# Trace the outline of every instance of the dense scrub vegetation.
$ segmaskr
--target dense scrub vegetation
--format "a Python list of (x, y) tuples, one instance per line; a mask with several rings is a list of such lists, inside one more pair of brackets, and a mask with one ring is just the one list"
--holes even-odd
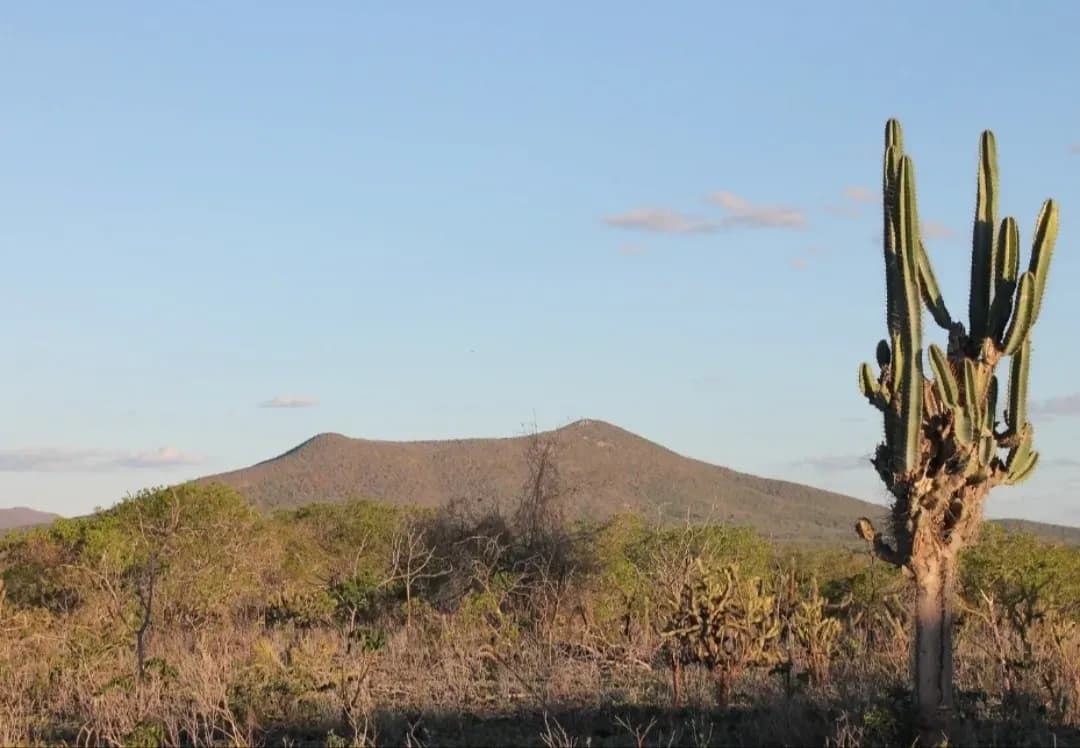
[[(0, 612), (0, 744), (444, 745), (451, 744), (614, 745), (909, 745), (910, 588), (899, 572), (859, 550), (776, 547), (746, 529), (723, 526), (658, 527), (633, 514), (594, 524), (565, 522), (539, 480), (517, 507), (458, 503), (438, 511), (396, 508), (367, 501), (318, 505), (262, 517), (227, 487), (185, 485), (144, 492), (96, 515), (6, 535), (0, 548), (3, 588)], [(981, 744), (1071, 744), (1080, 709), (1080, 551), (987, 527), (980, 542), (963, 558), (956, 637), (958, 680), (966, 735)]]

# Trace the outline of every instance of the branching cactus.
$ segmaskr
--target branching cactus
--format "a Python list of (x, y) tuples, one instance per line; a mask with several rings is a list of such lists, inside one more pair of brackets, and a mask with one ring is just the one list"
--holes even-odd
[[(809, 595), (804, 599), (796, 601), (790, 617), (790, 626), (795, 643), (805, 657), (806, 671), (809, 680), (818, 687), (826, 686), (829, 681), (831, 664), (838, 653), (842, 628), (840, 619), (830, 611), (826, 599), (820, 594), (816, 578), (811, 580)], [(844, 613), (850, 605), (850, 598), (837, 607)]]
[[(953, 318), (942, 297), (919, 230), (913, 160), (904, 152), (899, 122), (890, 119), (886, 127), (884, 162), (884, 255), (886, 274), (886, 316), (889, 338), (877, 343), (877, 369), (864, 362), (858, 371), (862, 395), (884, 415), (884, 441), (878, 446), (872, 463), (893, 497), (889, 541), (864, 517), (855, 528), (881, 558), (903, 568), (916, 585), (915, 692), (924, 743), (940, 740), (952, 708), (952, 597), (958, 551), (976, 538), (985, 498), (994, 485), (1019, 483), (1031, 475), (1039, 458), (1033, 447), (1033, 428), (1027, 420), (1027, 390), (1032, 330), (1038, 320), (1058, 229), (1058, 207), (1052, 199), (1044, 202), (1036, 220), (1027, 270), (1021, 272), (1019, 225), (1011, 216), (998, 222), (998, 177), (994, 136), (988, 130), (981, 135), (971, 267), (968, 325)], [(949, 336), (945, 350), (932, 342), (927, 349), (928, 372), (924, 366), (923, 305)], [(999, 408), (998, 364), (1008, 360), (1008, 390), (1003, 409)]]
[(688, 663), (705, 665), (714, 678), (719, 707), (725, 708), (729, 705), (734, 682), (747, 668), (774, 665), (780, 661), (779, 641), (781, 630), (775, 595), (768, 593), (762, 578), (741, 578), (737, 565), (730, 565), (718, 571), (709, 570), (697, 558), (693, 575), (683, 584), (672, 604), (673, 612), (663, 632), (671, 650), (676, 698), (679, 699), (681, 664)]

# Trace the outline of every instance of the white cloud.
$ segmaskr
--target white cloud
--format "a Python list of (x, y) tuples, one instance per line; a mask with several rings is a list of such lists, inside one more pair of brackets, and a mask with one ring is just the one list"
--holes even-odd
[(267, 408), (305, 408), (314, 407), (318, 402), (315, 398), (304, 396), (278, 396), (260, 403), (258, 407)]
[(878, 194), (868, 188), (860, 186), (851, 186), (846, 188), (843, 193), (844, 202), (827, 204), (824, 209), (830, 214), (846, 218), (859, 218), (862, 214), (862, 205), (873, 203), (878, 200)]
[(603, 217), (603, 221), (611, 226), (634, 230), (671, 234), (687, 234), (710, 233), (716, 231), (718, 227), (715, 223), (690, 216), (668, 208), (651, 208), (645, 207), (631, 210), (621, 214)]
[(878, 193), (868, 188), (860, 186), (852, 186), (845, 189), (844, 194), (848, 199), (858, 203), (874, 203), (878, 198)]
[(148, 452), (126, 452), (117, 450), (53, 447), (29, 447), (0, 450), (0, 472), (106, 472), (130, 469), (169, 468), (201, 464), (206, 461), (205, 456), (181, 451), (175, 447), (167, 446)]
[(728, 214), (720, 221), (723, 226), (743, 226), (757, 228), (803, 228), (806, 224), (806, 220), (802, 213), (795, 209), (786, 206), (756, 204), (730, 192), (718, 191), (709, 196), (708, 200), (723, 209)]
[(1080, 416), (1080, 392), (1033, 402), (1029, 406), (1029, 411), (1035, 415), (1058, 416)]
[(956, 234), (951, 228), (938, 221), (929, 220), (921, 222), (920, 228), (923, 238), (928, 239), (940, 239), (947, 240), (955, 238)]
[(143, 452), (132, 454), (114, 461), (116, 465), (135, 468), (158, 468), (201, 464), (205, 461), (205, 457), (201, 455), (186, 453), (172, 446), (167, 446), (148, 452)]

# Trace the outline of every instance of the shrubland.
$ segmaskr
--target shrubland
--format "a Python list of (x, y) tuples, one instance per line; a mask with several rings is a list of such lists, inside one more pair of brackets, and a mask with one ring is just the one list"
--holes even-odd
[[(26, 745), (700, 745), (910, 745), (915, 735), (910, 709), (911, 588), (900, 571), (858, 548), (775, 545), (745, 528), (711, 524), (659, 525), (629, 513), (600, 522), (567, 521), (551, 498), (557, 491), (535, 483), (516, 503), (459, 502), (435, 511), (358, 500), (261, 515), (229, 488), (188, 484), (145, 491), (93, 515), (5, 535), (0, 546), (0, 743)], [(1080, 707), (1080, 551), (989, 526), (959, 561), (955, 630), (960, 742), (999, 745), (1076, 743)]]

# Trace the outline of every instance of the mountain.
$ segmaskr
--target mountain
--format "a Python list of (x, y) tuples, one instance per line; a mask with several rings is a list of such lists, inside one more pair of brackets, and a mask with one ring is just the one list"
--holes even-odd
[[(853, 538), (852, 524), (862, 515), (879, 516), (884, 508), (846, 496), (790, 482), (762, 478), (691, 459), (601, 420), (582, 420), (538, 436), (554, 443), (561, 483), (571, 490), (572, 515), (601, 518), (619, 511), (636, 510), (670, 520), (709, 519), (749, 525), (778, 539)], [(520, 495), (529, 472), (525, 456), (531, 437), (398, 442), (348, 438), (340, 434), (322, 433), (277, 457), (244, 469), (201, 478), (199, 482), (220, 482), (235, 488), (263, 509), (287, 508), (318, 501), (341, 501), (355, 496), (394, 502), (436, 506), (456, 498), (506, 498)]]
[(0, 531), (33, 526), (49, 524), (60, 516), (58, 515), (39, 511), (25, 507), (13, 507), (11, 508), (0, 508)]
[[(823, 540), (854, 542), (853, 524), (860, 516), (882, 517), (885, 507), (840, 494), (786, 481), (763, 478), (686, 457), (607, 422), (585, 419), (536, 436), (555, 445), (556, 462), (562, 484), (570, 490), (571, 515), (602, 519), (618, 511), (635, 510), (666, 521), (711, 520), (750, 526), (777, 540)], [(529, 472), (525, 456), (532, 437), (396, 442), (352, 438), (325, 432), (274, 458), (244, 469), (201, 478), (198, 482), (220, 482), (233, 487), (262, 509), (288, 508), (321, 501), (341, 501), (353, 497), (434, 506), (461, 498), (506, 500), (521, 495)], [(1060, 539), (1064, 528), (1026, 523), (1028, 530)]]

